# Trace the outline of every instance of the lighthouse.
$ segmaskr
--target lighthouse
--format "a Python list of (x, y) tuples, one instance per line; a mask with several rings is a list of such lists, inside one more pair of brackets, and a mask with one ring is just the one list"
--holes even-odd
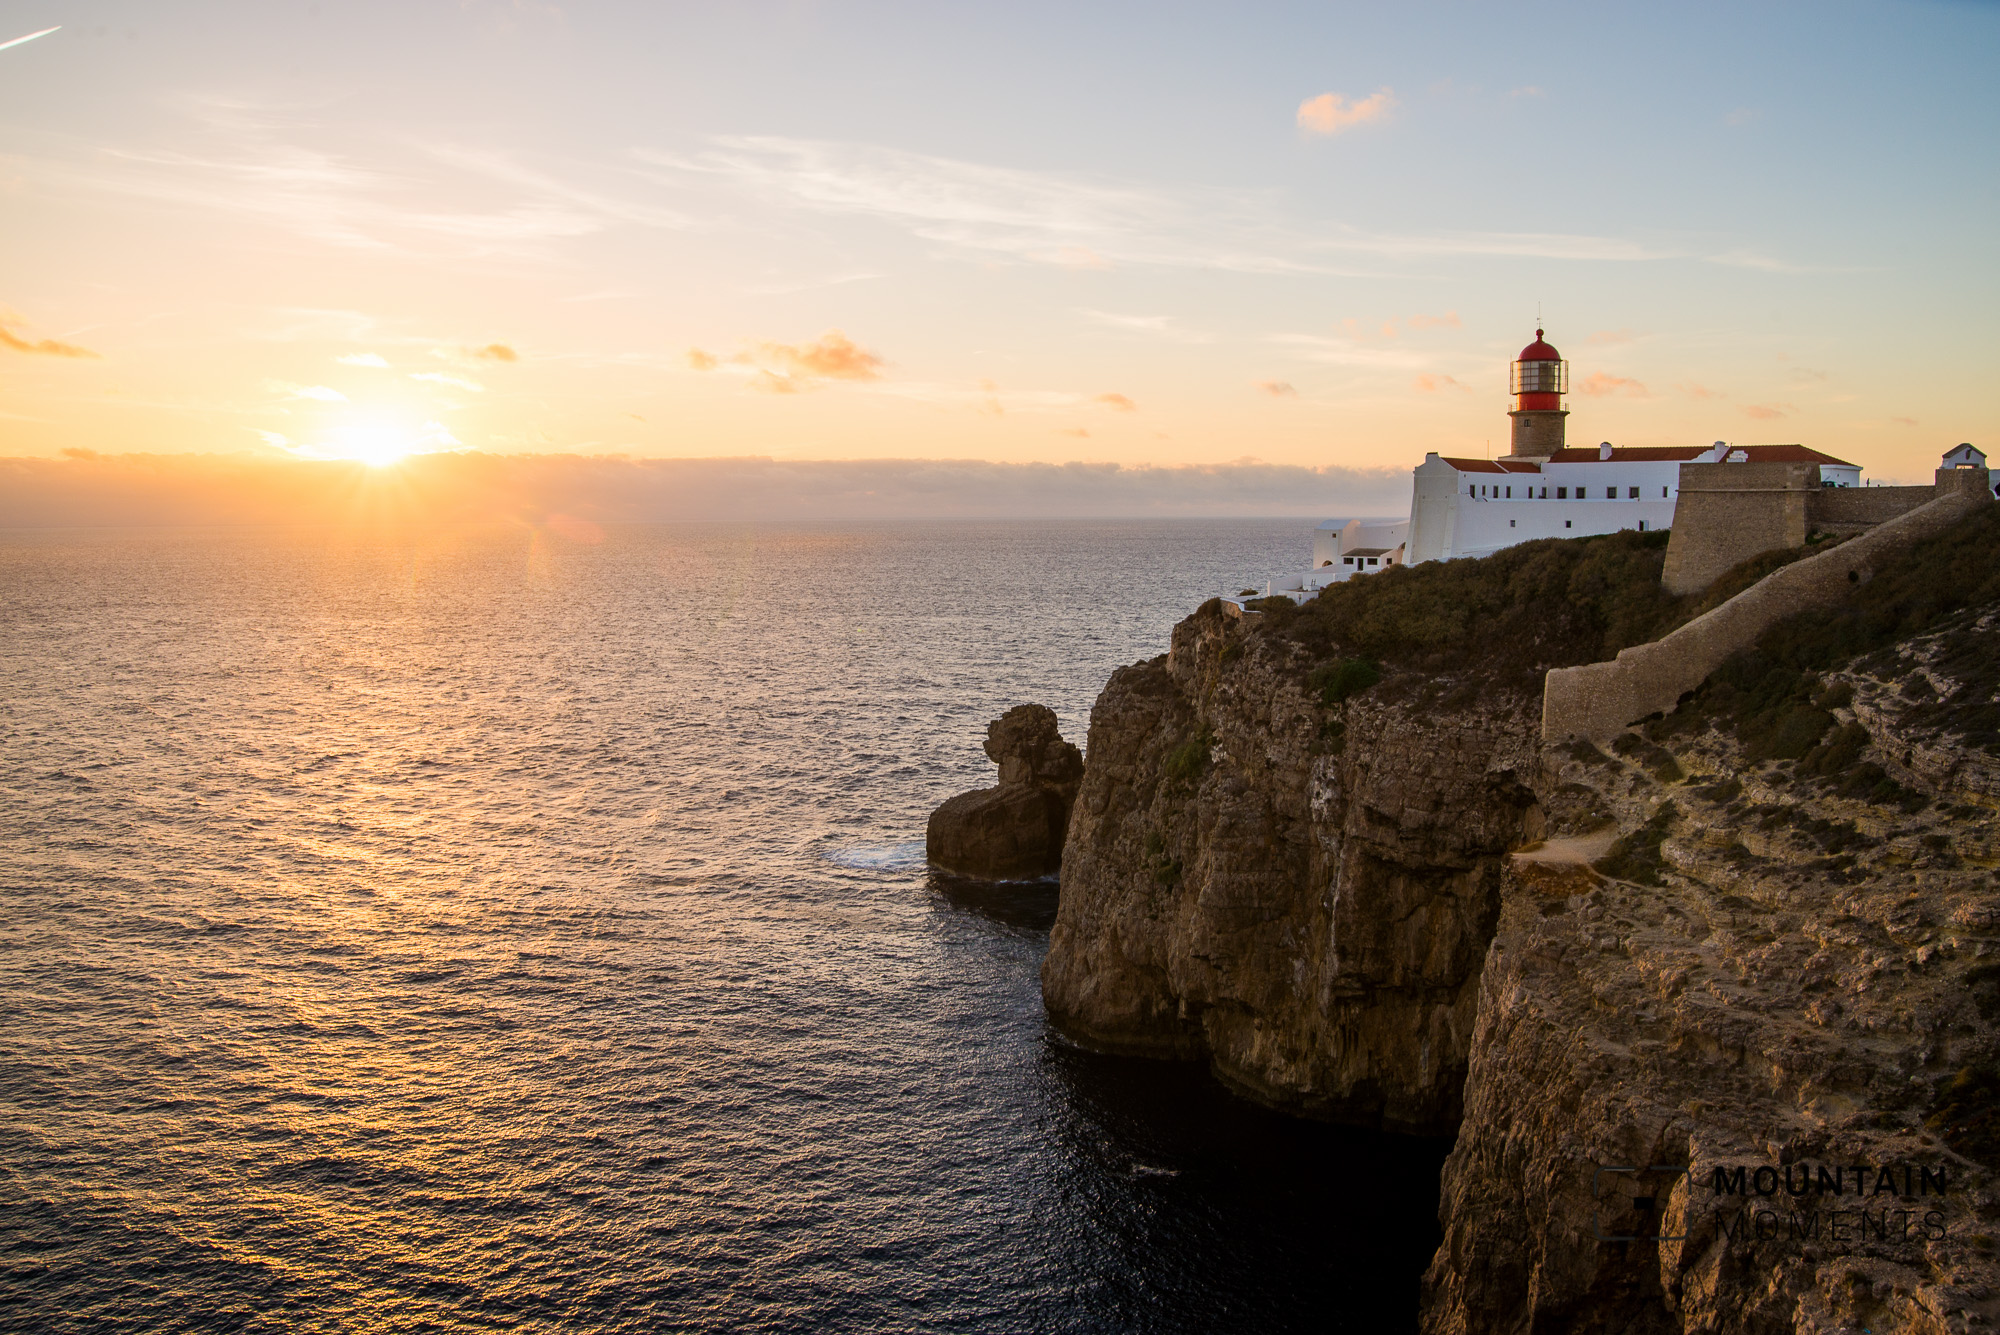
[(1517, 403), (1509, 413), (1512, 423), (1510, 459), (1547, 459), (1564, 448), (1566, 411), (1561, 401), (1568, 388), (1568, 365), (1556, 349), (1543, 340), (1543, 329), (1536, 329), (1536, 337), (1512, 364), (1510, 390)]

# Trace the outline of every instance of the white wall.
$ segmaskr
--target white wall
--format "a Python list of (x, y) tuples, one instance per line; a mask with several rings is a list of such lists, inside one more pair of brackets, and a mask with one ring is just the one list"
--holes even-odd
[(1652, 531), (1670, 527), (1676, 503), (1672, 500), (1488, 501), (1460, 498), (1453, 557), (1485, 555), (1516, 543), (1547, 537), (1578, 537), (1644, 527)]

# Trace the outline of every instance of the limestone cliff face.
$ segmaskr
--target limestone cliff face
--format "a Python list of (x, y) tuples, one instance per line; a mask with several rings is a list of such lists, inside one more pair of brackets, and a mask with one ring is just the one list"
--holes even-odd
[(1304, 664), (1285, 641), (1252, 633), (1213, 603), (1177, 627), (1168, 656), (1116, 672), (1091, 714), (1087, 769), (1064, 850), (1060, 909), (1043, 971), (1044, 995), (1055, 1023), (1085, 1042), (1114, 1051), (1208, 1057), (1219, 1077), (1267, 1103), (1314, 1116), (1414, 1131), (1447, 1132), (1456, 1126), (1477, 1001), (1478, 977), (1497, 915), (1504, 853), (1524, 838), (1539, 724), (1536, 702), (1515, 691), (1450, 700), (1399, 689), (1398, 679), (1329, 709), (1307, 690)]
[[(1051, 1018), (1083, 1043), (1137, 1053), (1200, 1057), (1246, 1095), (1304, 1114), (1457, 1136), (1439, 1203), (1446, 1236), (1425, 1280), (1426, 1332), (1979, 1331), (2000, 1320), (2000, 1201), (1990, 1167), (2000, 1163), (2000, 797), (2000, 608), (1826, 675), (1815, 689), (1837, 720), (1824, 763), (1752, 761), (1726, 728), (1622, 733), (1610, 747), (1540, 744), (1537, 701), (1447, 665), (1397, 674), (1335, 706), (1320, 703), (1295, 646), (1208, 606), (1177, 628), (1167, 657), (1118, 671), (1092, 711), (1087, 769), (1065, 843), (1060, 909), (1042, 979)], [(1756, 1194), (1756, 1169), (1868, 1168), (1868, 1194)], [(1942, 1173), (1943, 1193), (1911, 1193), (1907, 1168)], [(1741, 1167), (1751, 1188), (1718, 1196), (1712, 1173)]]
[[(1903, 780), (1888, 789), (1804, 784), (1786, 763), (1750, 764), (1734, 741), (1712, 730), (1665, 751), (1628, 732), (1614, 756), (1585, 747), (1550, 750), (1541, 783), (1558, 837), (1508, 861), (1497, 931), (1484, 966), (1462, 1128), (1445, 1173), (1441, 1215), (1447, 1234), (1426, 1281), (1425, 1329), (1436, 1334), (1528, 1328), (1655, 1331), (1968, 1331), (2000, 1320), (1999, 1203), (1991, 1170), (2000, 1141), (1994, 1019), (2000, 1018), (2000, 832), (1995, 829), (1990, 751), (1924, 702), (1963, 694), (1946, 672), (1954, 660), (1990, 681), (2000, 649), (1990, 616), (1967, 631), (1909, 641), (1870, 670), (1835, 674), (1854, 694), (1837, 716), (1866, 730), (1846, 772), (1873, 765)], [(1654, 1210), (1621, 1209), (1625, 1183), (1596, 1173), (1606, 1164), (1688, 1168), (1684, 1179), (1663, 1173)], [(1726, 1189), (1733, 1168), (1772, 1167), (1767, 1195)], [(1946, 1190), (1909, 1192), (1904, 1167), (1937, 1170)], [(1836, 1196), (1816, 1174), (1867, 1166), (1865, 1194), (1850, 1174)], [(1614, 833), (1640, 854), (1586, 866)], [(1794, 1195), (1777, 1174), (1791, 1170), (1815, 1172), (1815, 1190)], [(1594, 840), (1561, 837), (1608, 815), (1614, 822)]]

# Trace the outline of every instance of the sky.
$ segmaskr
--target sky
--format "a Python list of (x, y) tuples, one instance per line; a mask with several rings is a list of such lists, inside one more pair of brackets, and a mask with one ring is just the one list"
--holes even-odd
[[(1624, 445), (1801, 442), (1862, 464), (1872, 480), (1922, 480), (1952, 443), (1996, 443), (1995, 316), (2000, 294), (2000, 5), (1955, 3), (1680, 6), (648, 3), (5, 0), (0, 40), (58, 28), (0, 53), (0, 455), (131, 454), (384, 459), (419, 450), (672, 459), (984, 461), (1002, 469), (1085, 462), (1140, 480), (1174, 467), (1263, 469), (1273, 510), (1335, 504), (1349, 480), (1401, 475), (1425, 453), (1504, 454), (1507, 363), (1542, 325), (1572, 365), (1570, 442)], [(961, 469), (974, 494), (998, 475)]]

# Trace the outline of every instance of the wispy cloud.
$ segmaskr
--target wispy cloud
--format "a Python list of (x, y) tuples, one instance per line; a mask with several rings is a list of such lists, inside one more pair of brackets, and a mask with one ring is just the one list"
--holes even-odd
[(499, 343), (491, 343), (485, 346), (469, 350), (469, 355), (475, 359), (513, 363), (519, 361), (519, 355), (513, 347)]
[(1268, 341), (1290, 349), (1296, 355), (1310, 361), (1334, 365), (1411, 370), (1421, 370), (1429, 359), (1418, 351), (1367, 345), (1351, 337), (1346, 338), (1306, 334), (1278, 334), (1269, 336)]
[(1795, 410), (1793, 405), (1788, 403), (1780, 405), (1748, 404), (1743, 409), (1744, 415), (1757, 420), (1773, 420), (1785, 418), (1790, 412)]
[(708, 183), (813, 212), (869, 218), (903, 228), (924, 241), (973, 256), (1063, 266), (1156, 266), (1267, 274), (1379, 274), (1355, 265), (1359, 257), (1405, 260), (1459, 256), (1512, 256), (1607, 261), (1656, 259), (1657, 253), (1635, 240), (1550, 233), (1376, 233), (1319, 220), (1282, 222), (1283, 199), (1270, 192), (1162, 188), (1108, 177), (994, 166), (870, 145), (764, 136), (724, 136), (691, 155), (640, 149), (635, 156), (657, 170), (655, 179), (681, 188)]
[(1260, 380), (1253, 383), (1254, 387), (1263, 394), (1275, 398), (1296, 397), (1298, 392), (1294, 386), (1288, 382), (1280, 380)]
[(1408, 318), (1407, 323), (1409, 328), (1419, 330), (1438, 328), (1462, 328), (1462, 322), (1458, 313), (1454, 310), (1437, 316), (1418, 314)]
[(1586, 343), (1591, 346), (1616, 346), (1631, 343), (1636, 336), (1630, 328), (1620, 328), (1615, 330), (1596, 330), (1587, 337)]
[(1648, 397), (1647, 387), (1640, 381), (1603, 372), (1595, 372), (1581, 380), (1577, 387), (1579, 392), (1588, 397)]
[[(672, 229), (689, 225), (685, 216), (662, 206), (590, 190), (499, 153), (399, 140), (380, 142), (363, 158), (355, 152), (320, 146), (329, 129), (321, 119), (296, 109), (222, 97), (184, 101), (182, 121), (157, 143), (102, 148), (94, 157), (76, 152), (34, 162), (38, 176), (76, 186), (263, 222), (299, 238), (342, 249), (427, 253), (445, 250), (468, 256), (529, 256), (553, 241), (590, 235), (620, 224)], [(457, 204), (473, 184), (490, 194), (496, 184), (507, 197), (490, 209), (468, 210)]]
[(1729, 397), (1726, 393), (1712, 390), (1696, 382), (1682, 382), (1675, 387), (1687, 397), (1698, 401)]
[(1128, 412), (1136, 411), (1137, 405), (1133, 400), (1124, 394), (1112, 392), (1097, 394), (1091, 398), (1093, 403), (1110, 408), (1115, 411)]
[(1295, 119), (1300, 129), (1313, 134), (1332, 135), (1385, 118), (1395, 104), (1393, 91), (1385, 87), (1362, 99), (1350, 101), (1341, 94), (1329, 92), (1304, 100), (1298, 108)]
[(1094, 323), (1113, 329), (1174, 342), (1193, 344), (1211, 342), (1210, 336), (1178, 327), (1171, 316), (1163, 315), (1142, 316), (1110, 312), (1080, 307), (1077, 313)]
[(76, 359), (96, 359), (100, 355), (84, 347), (52, 339), (33, 340), (20, 337), (11, 331), (21, 322), (0, 318), (0, 346), (18, 353)]
[(1423, 373), (1414, 377), (1414, 386), (1419, 392), (1428, 394), (1454, 390), (1465, 393), (1471, 392), (1452, 376), (1438, 373)]

